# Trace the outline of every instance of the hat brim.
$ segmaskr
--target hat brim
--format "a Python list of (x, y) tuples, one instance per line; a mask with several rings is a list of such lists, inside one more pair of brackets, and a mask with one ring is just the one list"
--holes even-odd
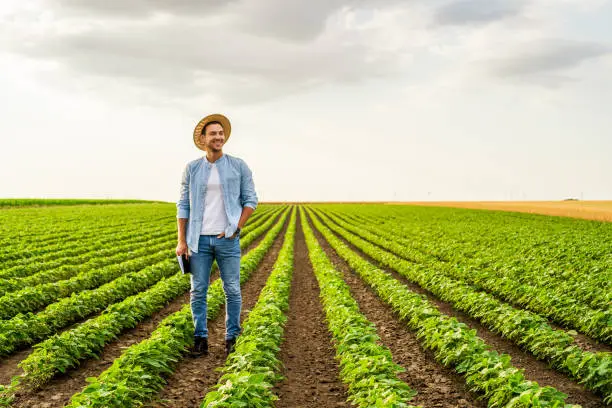
[(223, 128), (225, 137), (225, 144), (230, 137), (231, 131), (231, 124), (228, 118), (221, 114), (212, 114), (205, 117), (199, 121), (194, 130), (193, 137), (194, 142), (197, 147), (201, 150), (206, 151), (205, 145), (201, 141), (202, 130), (208, 123), (213, 122), (219, 122)]

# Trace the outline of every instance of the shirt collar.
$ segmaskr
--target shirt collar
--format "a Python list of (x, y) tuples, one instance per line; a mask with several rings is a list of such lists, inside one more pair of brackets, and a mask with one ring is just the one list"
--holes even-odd
[(225, 159), (226, 155), (225, 153), (224, 153), (221, 158), (220, 158), (215, 162), (213, 163), (209, 162), (205, 154), (203, 157), (203, 162), (206, 164), (214, 165), (221, 162), (221, 161)]

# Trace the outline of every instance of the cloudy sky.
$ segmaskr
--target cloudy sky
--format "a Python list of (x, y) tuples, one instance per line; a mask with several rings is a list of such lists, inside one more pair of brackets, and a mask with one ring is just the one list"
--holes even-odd
[(558, 200), (566, 197), (612, 200), (612, 0), (218, 0), (2, 0), (0, 7), (0, 197), (102, 197), (177, 200), (181, 172), (185, 164), (203, 154), (192, 144), (192, 128), (207, 113), (222, 112), (232, 120), (232, 136), (223, 151), (244, 158), (252, 169), (260, 200)]

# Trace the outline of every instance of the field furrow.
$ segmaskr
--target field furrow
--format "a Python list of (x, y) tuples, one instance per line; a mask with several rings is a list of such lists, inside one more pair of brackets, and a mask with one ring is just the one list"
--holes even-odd
[(280, 398), (273, 404), (277, 408), (312, 407), (318, 406), (327, 407), (350, 407), (347, 398), (347, 388), (340, 379), (339, 370), (335, 360), (335, 351), (332, 344), (332, 338), (327, 326), (323, 309), (319, 297), (319, 287), (310, 263), (301, 223), (301, 217), (298, 213), (295, 237), (294, 271), (285, 333), (279, 356), (282, 366), (281, 374), (284, 379), (275, 386), (274, 393)]
[(26, 408), (87, 407), (212, 408), (216, 407), (279, 408), (313, 407), (564, 408), (598, 408), (612, 405), (612, 223), (522, 213), (389, 204), (260, 204), (240, 234), (243, 331), (232, 354), (225, 359), (223, 309), (225, 297), (216, 262), (212, 267), (208, 298), (209, 355), (193, 359), (188, 352), (194, 332), (190, 303), (190, 276), (181, 274), (175, 254), (177, 239), (177, 203), (66, 200), (62, 201), (27, 200), (0, 207), (0, 406)]
[[(343, 245), (355, 252), (358, 257), (375, 265), (406, 286), (410, 291), (423, 295), (443, 313), (476, 330), (479, 337), (497, 351), (511, 356), (515, 366), (524, 371), (526, 377), (541, 384), (552, 385), (569, 396), (574, 403), (579, 403), (585, 407), (599, 407), (602, 403), (602, 397), (590, 392), (578, 383), (580, 379), (560, 367), (557, 372), (536, 358), (542, 359), (542, 353), (553, 355), (554, 350), (561, 355), (566, 346), (555, 346), (553, 341), (546, 347), (540, 347), (540, 353), (536, 355), (521, 350), (520, 346), (526, 347), (516, 339), (534, 337), (533, 333), (543, 329), (542, 338), (550, 334), (538, 324), (524, 330), (520, 323), (521, 318), (526, 318), (522, 313), (516, 312), (517, 316), (508, 316), (509, 311), (494, 303), (484, 303), (481, 308), (481, 313), (474, 313), (474, 301), (479, 302), (483, 300), (482, 295), (472, 295), (454, 289), (452, 283), (441, 286), (449, 290), (433, 293), (414, 283), (414, 275), (406, 276), (402, 267), (398, 267), (389, 254), (383, 256), (376, 256), (382, 252), (374, 253), (329, 223), (316, 221), (325, 228), (329, 228), (329, 233), (333, 232), (335, 246)], [(606, 361), (611, 357), (607, 354), (599, 355), (583, 351), (573, 346), (567, 352), (576, 354), (592, 366), (587, 365), (577, 373), (590, 378), (595, 374), (588, 387), (601, 382), (601, 386), (594, 390), (605, 396), (609, 376), (605, 374)], [(449, 293), (457, 294), (456, 300), (448, 301)], [(514, 336), (507, 336), (508, 326), (513, 329)], [(489, 321), (495, 321), (500, 327), (490, 326)], [(428, 276), (437, 276), (430, 269)], [(368, 254), (373, 254), (376, 258), (371, 258)], [(527, 323), (523, 322), (527, 328)]]
[[(209, 322), (209, 355), (205, 357), (193, 358), (185, 358), (180, 361), (173, 374), (167, 378), (167, 383), (161, 391), (145, 406), (152, 407), (175, 407), (179, 408), (188, 407), (196, 407), (200, 405), (208, 392), (211, 391), (222, 375), (221, 370), (227, 362), (224, 348), (225, 328), (223, 319), (218, 318)], [(243, 303), (241, 313), (241, 325), (244, 331), (238, 338), (244, 338), (246, 326), (246, 322), (250, 317), (254, 307), (270, 275), (274, 265), (278, 258), (290, 224), (285, 222), (269, 249), (242, 290)]]
[[(397, 252), (406, 260), (419, 264), (426, 264), (435, 265), (436, 270), (458, 281), (463, 281), (477, 289), (491, 294), (518, 307), (525, 308), (557, 322), (586, 334), (599, 341), (609, 344), (612, 338), (612, 326), (608, 323), (612, 317), (612, 308), (594, 309), (574, 302), (573, 298), (553, 290), (547, 290), (527, 284), (520, 284), (508, 277), (498, 276), (488, 272), (479, 271), (466, 267), (461, 263), (455, 264), (448, 262), (442, 262), (417, 250), (412, 249), (409, 242), (392, 230), (373, 224), (360, 224), (361, 234), (383, 246), (387, 249), (391, 249)], [(390, 235), (395, 242), (389, 243), (385, 242)]]
[(313, 218), (314, 225), (338, 252), (377, 294), (397, 312), (422, 341), (423, 346), (433, 351), (437, 360), (442, 364), (452, 366), (463, 375), (471, 389), (483, 394), (490, 404), (503, 406), (525, 400), (532, 404), (560, 404), (560, 406), (572, 406), (564, 403), (566, 396), (553, 387), (541, 387), (535, 382), (527, 380), (519, 370), (511, 364), (509, 356), (495, 352), (469, 328), (455, 319), (440, 313), (436, 307), (424, 298), (413, 292), (393, 278), (361, 258), (335, 238), (327, 228)]
[[(42, 343), (37, 344), (27, 357), (14, 360), (12, 364), (19, 362), (20, 372), (13, 380), (12, 386), (4, 393), (7, 399), (14, 393), (18, 398), (11, 404), (26, 407), (34, 403), (42, 403), (50, 392), (55, 394), (54, 404), (67, 403), (72, 395), (86, 385), (86, 378), (99, 374), (107, 365), (96, 361), (112, 361), (119, 356), (123, 348), (146, 339), (150, 335), (161, 320), (178, 311), (188, 301), (189, 275), (176, 274), (178, 267), (174, 260), (170, 263), (172, 276), (168, 279), (164, 279), (150, 289), (109, 307), (99, 317), (91, 319)], [(263, 227), (249, 224), (244, 230), (246, 234), (241, 239), (241, 247), (249, 251), (253, 249), (262, 235), (267, 231)]]
[[(109, 369), (101, 374), (79, 393), (73, 396), (69, 405), (73, 407), (95, 404), (96, 406), (115, 407), (141, 404), (153, 398), (156, 392), (162, 389), (168, 376), (176, 369), (177, 362), (181, 360), (186, 347), (193, 343), (193, 324), (189, 305), (185, 305), (182, 309), (166, 318), (152, 334), (150, 338), (125, 350)], [(243, 258), (241, 265), (241, 284), (248, 280), (271, 247), (282, 228), (287, 216), (286, 211), (282, 218), (268, 233), (263, 241)], [(209, 319), (213, 319), (219, 314), (224, 303), (224, 295), (220, 280), (216, 280), (208, 289), (208, 309)]]
[(340, 378), (348, 387), (347, 393), (349, 402), (360, 407), (371, 407), (384, 402), (385, 405), (397, 407), (413, 407), (409, 402), (416, 393), (404, 382), (400, 380), (397, 375), (405, 370), (393, 362), (393, 357), (389, 349), (379, 343), (380, 339), (374, 326), (360, 311), (340, 273), (336, 270), (319, 245), (308, 223), (305, 213), (301, 210), (301, 223), (309, 253), (309, 258), (320, 288), (320, 295), (329, 329), (332, 335), (340, 368)]

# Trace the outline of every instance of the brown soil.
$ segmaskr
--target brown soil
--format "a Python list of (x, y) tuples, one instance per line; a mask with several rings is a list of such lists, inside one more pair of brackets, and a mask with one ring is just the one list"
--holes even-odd
[[(478, 336), (495, 350), (510, 355), (514, 366), (520, 369), (524, 369), (524, 374), (527, 379), (536, 381), (542, 386), (551, 386), (568, 395), (567, 403), (581, 404), (583, 408), (595, 408), (604, 406), (601, 398), (570, 379), (565, 375), (549, 367), (545, 362), (538, 360), (532, 355), (524, 351), (510, 341), (494, 333), (464, 313), (453, 309), (451, 305), (442, 301), (429, 292), (409, 281), (394, 271), (379, 264), (342, 238), (336, 235), (340, 239), (355, 252), (369, 262), (377, 266), (403, 283), (413, 292), (425, 295), (442, 313), (455, 318), (476, 330)], [(333, 253), (330, 257), (341, 270), (346, 271), (350, 269), (345, 261), (338, 256), (328, 243), (324, 242), (323, 246), (328, 253)], [(368, 303), (364, 308), (367, 313), (376, 308)], [(358, 280), (355, 275), (345, 272), (350, 281)], [(381, 320), (382, 324), (388, 326), (391, 319)], [(394, 314), (389, 307), (389, 313)], [(319, 241), (323, 241), (321, 236)]]
[(486, 402), (478, 400), (478, 396), (468, 391), (464, 380), (460, 375), (436, 362), (432, 352), (422, 348), (415, 334), (408, 329), (406, 325), (401, 322), (390, 307), (382, 302), (357, 275), (353, 273), (347, 263), (341, 258), (337, 254), (319, 232), (315, 231), (318, 241), (338, 271), (344, 274), (345, 282), (350, 286), (352, 295), (357, 301), (361, 311), (375, 326), (383, 344), (390, 349), (395, 363), (407, 370), (397, 376), (418, 393), (410, 403), (427, 407), (486, 407)]
[[(83, 362), (80, 366), (64, 375), (58, 376), (35, 392), (17, 396), (12, 406), (16, 407), (49, 408), (63, 406), (69, 401), (72, 395), (82, 390), (87, 384), (85, 380), (88, 377), (95, 377), (112, 365), (114, 359), (118, 358), (124, 349), (149, 337), (163, 319), (181, 309), (183, 305), (189, 302), (189, 291), (171, 302), (164, 308), (149, 318), (142, 322), (135, 328), (129, 330), (120, 335), (118, 339), (106, 346), (99, 360), (93, 359)], [(14, 354), (3, 360), (0, 366), (0, 384), (8, 384), (12, 376), (21, 374), (22, 370), (16, 365), (22, 360), (28, 356), (33, 349), (29, 348)], [(242, 252), (246, 253), (259, 244), (264, 236), (258, 238)], [(246, 282), (243, 294), (247, 298), (246, 290), (250, 284)], [(212, 277), (214, 281), (219, 275), (215, 273)], [(216, 318), (223, 324), (223, 319)]]
[[(346, 387), (339, 379), (337, 362), (319, 298), (319, 288), (310, 263), (302, 229), (298, 221), (294, 252), (295, 264), (285, 336), (280, 352), (285, 380), (275, 386), (274, 391), (279, 397), (275, 407), (348, 407)], [(335, 265), (344, 275), (361, 310), (376, 326), (382, 343), (391, 350), (395, 362), (407, 370), (398, 376), (419, 393), (410, 403), (434, 407), (485, 407), (486, 403), (467, 390), (462, 376), (436, 362), (433, 353), (422, 348), (416, 337), (390, 308), (380, 300), (334, 251), (317, 231), (320, 244)], [(86, 384), (85, 378), (96, 376), (109, 367), (125, 348), (147, 338), (162, 320), (189, 301), (189, 292), (177, 298), (160, 311), (131, 330), (125, 332), (115, 341), (106, 347), (99, 360), (89, 360), (68, 373), (57, 377), (38, 391), (18, 396), (13, 407), (59, 407), (67, 403), (73, 394), (81, 391)], [(509, 341), (482, 326), (478, 322), (387, 268), (381, 267), (414, 291), (426, 295), (442, 312), (454, 317), (475, 329), (480, 337), (495, 350), (509, 354), (515, 367), (525, 369), (525, 376), (543, 385), (549, 385), (569, 395), (567, 402), (580, 404), (585, 408), (604, 407), (601, 398), (589, 392), (564, 375), (559, 373)], [(224, 364), (224, 312), (209, 323), (210, 337), (210, 356), (195, 359), (188, 357), (182, 360), (164, 388), (149, 407), (198, 407), (207, 392), (211, 390), (222, 374), (215, 370)], [(243, 287), (243, 300), (242, 321), (254, 305), (280, 250), (287, 224), (273, 246), (251, 278)], [(0, 360), (0, 384), (8, 384), (12, 376), (21, 373), (17, 364), (33, 350), (29, 347)], [(584, 349), (610, 351), (610, 346), (599, 344), (579, 334), (575, 339)], [(260, 243), (264, 237), (260, 237), (242, 252), (247, 252)], [(347, 243), (359, 255), (376, 265), (377, 263)]]
[[(586, 351), (593, 352), (612, 352), (612, 346), (598, 341), (582, 333), (578, 333), (573, 336), (576, 345), (577, 345)], [(551, 320), (541, 314), (540, 317), (546, 319), (548, 325), (554, 329), (567, 331), (576, 329), (566, 327)], [(504, 303), (521, 310), (521, 306), (506, 301), (490, 291), (483, 289), (482, 291)], [(368, 258), (372, 262), (378, 265), (378, 263), (364, 254), (358, 249), (336, 234), (344, 242), (361, 255)], [(391, 252), (366, 238), (360, 237), (363, 240), (379, 248), (384, 251)], [(414, 260), (400, 256), (402, 255), (395, 254), (396, 256), (414, 264)], [(325, 222), (320, 218), (318, 219), (326, 225), (328, 225), (326, 221)], [(419, 287), (415, 285), (420, 290), (424, 290)], [(334, 223), (335, 226), (342, 227)], [(382, 269), (389, 270), (384, 268)]]
[[(8, 356), (4, 357), (0, 360), (0, 384), (9, 384), (12, 377), (14, 376), (23, 374), (23, 371), (18, 366), (19, 363), (30, 355), (33, 350), (32, 346), (19, 350)], [(56, 334), (60, 334), (66, 331), (68, 331), (76, 327), (87, 320), (94, 319), (99, 316), (102, 312), (98, 312), (85, 317), (57, 331)], [(167, 307), (172, 304), (170, 302)], [(146, 319), (143, 323), (147, 322)], [(164, 312), (162, 311), (158, 312), (159, 313)], [(135, 328), (130, 330), (136, 330)]]
[[(0, 358), (0, 384), (8, 384), (13, 376), (21, 374), (23, 372), (17, 366), (17, 364), (27, 357), (32, 351), (32, 347), (28, 347), (28, 348), (20, 350), (8, 356)], [(98, 316), (101, 313), (95, 313), (77, 321), (66, 327), (58, 331), (58, 333), (71, 329), (83, 322)], [(254, 248), (258, 246), (265, 236), (264, 234), (255, 240), (242, 251), (244, 255)], [(216, 279), (217, 275), (216, 270), (212, 272), (211, 279)]]
[(91, 359), (84, 362), (78, 367), (64, 375), (57, 376), (48, 383), (34, 393), (28, 393), (18, 396), (12, 406), (17, 407), (37, 407), (44, 408), (61, 407), (68, 403), (72, 395), (82, 390), (87, 384), (85, 380), (88, 377), (95, 377), (112, 365), (113, 361), (120, 356), (124, 349), (149, 337), (163, 319), (169, 315), (181, 309), (184, 304), (189, 301), (189, 293), (187, 292), (176, 299), (163, 309), (155, 314), (150, 318), (141, 323), (136, 327), (125, 332), (115, 341), (106, 346), (99, 359)]
[(253, 242), (244, 249), (242, 250), (242, 254), (243, 256), (250, 251), (258, 246), (265, 237), (266, 234), (265, 233), (260, 236), (256, 238)]
[(338, 366), (335, 359), (335, 352), (331, 342), (331, 335), (328, 330), (322, 306), (319, 300), (319, 287), (310, 263), (306, 244), (300, 222), (298, 221), (294, 254), (294, 269), (287, 324), (285, 328), (284, 341), (281, 347), (280, 358), (284, 367), (282, 373), (285, 379), (275, 387), (274, 392), (280, 398), (275, 404), (276, 408), (335, 407), (347, 407), (351, 405), (346, 401), (346, 388), (339, 378)]
[[(584, 334), (575, 332), (577, 334), (572, 335), (575, 344), (584, 350), (595, 353), (598, 352), (605, 352), (612, 353), (612, 345), (610, 344), (601, 343), (594, 339)], [(566, 331), (575, 330), (573, 328), (561, 325), (555, 322), (548, 320), (548, 323), (553, 329)]]
[[(225, 364), (225, 328), (224, 315), (223, 311), (217, 318), (209, 322), (208, 326), (209, 332), (209, 355), (196, 358), (187, 357), (181, 361), (175, 371), (168, 379), (168, 383), (158, 395), (153, 402), (149, 403), (146, 407), (170, 407), (174, 408), (189, 407), (199, 407), (206, 394), (218, 381), (222, 373), (215, 370)], [(243, 303), (241, 313), (241, 322), (245, 319), (250, 311), (255, 305), (261, 291), (264, 287), (282, 246), (288, 222), (286, 222), (283, 230), (279, 235), (259, 266), (242, 288)]]
[(16, 365), (21, 361), (29, 356), (32, 351), (31, 347), (18, 351), (7, 357), (3, 357), (0, 361), (0, 384), (7, 385), (11, 382), (11, 378), (16, 375), (20, 375), (23, 371)]

